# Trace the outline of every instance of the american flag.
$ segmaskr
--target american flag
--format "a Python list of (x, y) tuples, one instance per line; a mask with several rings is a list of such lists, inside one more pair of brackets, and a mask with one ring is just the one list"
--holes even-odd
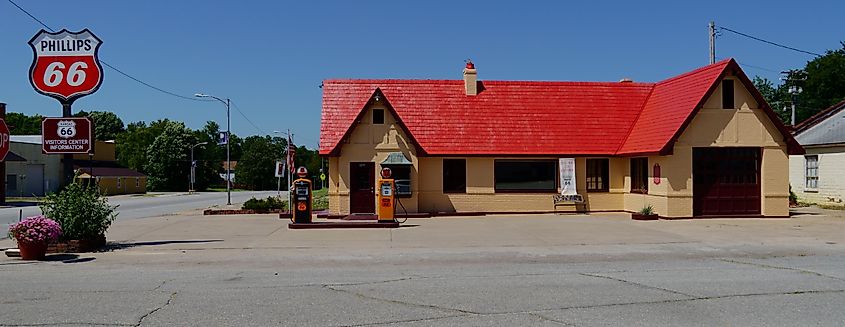
[(288, 142), (288, 149), (287, 153), (288, 153), (287, 157), (288, 169), (292, 175), (295, 171), (296, 167), (295, 166), (295, 154), (296, 148), (293, 143), (289, 135)]

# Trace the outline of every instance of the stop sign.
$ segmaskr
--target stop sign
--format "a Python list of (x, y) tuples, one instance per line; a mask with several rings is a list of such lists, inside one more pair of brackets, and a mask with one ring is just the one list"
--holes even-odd
[(0, 161), (4, 161), (10, 149), (10, 132), (8, 127), (4, 120), (0, 118)]

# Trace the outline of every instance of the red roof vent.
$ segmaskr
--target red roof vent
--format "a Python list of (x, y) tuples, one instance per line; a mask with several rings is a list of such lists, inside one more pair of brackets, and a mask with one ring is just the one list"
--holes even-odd
[(469, 69), (475, 69), (475, 67), (471, 60), (469, 59), (467, 59), (466, 62), (466, 68)]

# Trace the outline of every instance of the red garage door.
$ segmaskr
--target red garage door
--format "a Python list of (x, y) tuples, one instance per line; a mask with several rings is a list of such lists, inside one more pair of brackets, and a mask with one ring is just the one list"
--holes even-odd
[(732, 147), (728, 148), (693, 148), (693, 215), (698, 216), (718, 216), (761, 215), (761, 187), (760, 178), (761, 156), (762, 148), (742, 147)]

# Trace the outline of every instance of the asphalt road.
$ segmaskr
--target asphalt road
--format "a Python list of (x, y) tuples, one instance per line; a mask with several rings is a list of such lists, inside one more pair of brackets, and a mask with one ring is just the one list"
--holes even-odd
[[(109, 204), (118, 205), (118, 220), (135, 219), (171, 215), (183, 212), (217, 206), (224, 207), (227, 202), (227, 192), (201, 192), (192, 194), (182, 193), (157, 193), (151, 192), (148, 196), (131, 195), (109, 196)], [(41, 214), (41, 210), (36, 206), (28, 206), (24, 207), (14, 207), (0, 208), (0, 239), (7, 237), (8, 225), (18, 221), (20, 216), (25, 217)], [(232, 204), (240, 204), (253, 197), (264, 198), (277, 195), (276, 191), (240, 191), (232, 193)], [(286, 192), (282, 192), (282, 196), (287, 196)]]
[(845, 318), (845, 216), (833, 217), (815, 213), (788, 219), (730, 219), (636, 222), (624, 215), (455, 217), (410, 220), (405, 228), (393, 230), (288, 230), (285, 221), (270, 215), (240, 216), (177, 216), (119, 221), (108, 234), (121, 246), (107, 253), (53, 256), (50, 262), (25, 263), (15, 259), (0, 259), (0, 326), (55, 325), (148, 326), (807, 326), (841, 326)]

